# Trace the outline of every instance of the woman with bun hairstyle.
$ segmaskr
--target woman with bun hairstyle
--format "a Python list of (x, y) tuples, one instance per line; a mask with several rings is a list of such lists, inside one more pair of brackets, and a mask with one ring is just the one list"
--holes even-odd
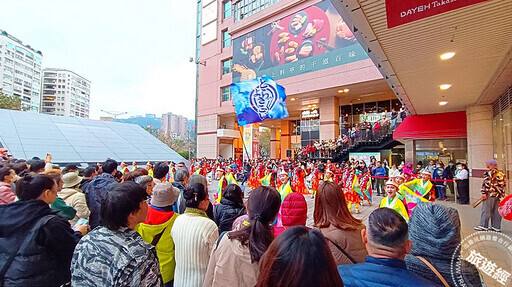
[(57, 196), (58, 185), (49, 175), (27, 175), (16, 182), (16, 193), (20, 201), (0, 206), (0, 265), (4, 272), (0, 276), (0, 286), (32, 286), (36, 284), (42, 286), (59, 286), (70, 281), (71, 277), (70, 268), (71, 259), (76, 245), (87, 229), (86, 225), (77, 225), (74, 232), (70, 227), (68, 221), (51, 209), (49, 205), (54, 202)]
[(343, 282), (337, 270), (337, 267), (329, 249), (326, 239), (318, 229), (309, 230), (303, 226), (294, 226), (284, 232), (274, 240), (266, 252), (261, 259), (259, 276), (257, 282), (256, 287), (264, 287), (268, 286), (281, 287), (310, 286), (343, 286)]
[(219, 236), (217, 226), (214, 221), (209, 218), (205, 212), (210, 204), (205, 185), (198, 183), (194, 183), (185, 189), (183, 196), (184, 196), (186, 208), (184, 214), (177, 217), (171, 231), (171, 236), (174, 240), (176, 265), (174, 277), (174, 286), (189, 286), (194, 287), (203, 285), (204, 279), (206, 273), (211, 252)]
[(281, 201), (281, 197), (275, 188), (268, 186), (260, 186), (252, 191), (249, 197), (247, 206), (248, 212), (248, 221), (245, 221), (240, 229), (222, 234), (213, 251), (210, 260), (204, 284), (204, 286), (254, 286), (257, 282), (259, 271), (259, 263), (261, 258), (274, 238), (270, 225), (275, 219), (279, 210)]

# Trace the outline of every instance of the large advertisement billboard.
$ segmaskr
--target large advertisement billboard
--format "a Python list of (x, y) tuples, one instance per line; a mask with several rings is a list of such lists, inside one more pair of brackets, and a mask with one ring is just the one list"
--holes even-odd
[(265, 76), (269, 76), (276, 80), (307, 73), (366, 59), (368, 55), (357, 41), (352, 32), (335, 9), (330, 1), (323, 1), (251, 32), (233, 40), (233, 82), (243, 81)]

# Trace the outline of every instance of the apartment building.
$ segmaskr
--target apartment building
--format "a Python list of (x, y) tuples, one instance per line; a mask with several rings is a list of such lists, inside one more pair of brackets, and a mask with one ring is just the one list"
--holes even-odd
[(1, 83), (0, 87), (5, 95), (16, 96), (21, 99), (21, 109), (24, 111), (39, 112), (40, 108), (41, 88), (41, 69), (43, 58), (42, 52), (33, 48), (29, 45), (24, 43), (19, 39), (5, 31), (0, 29), (0, 69)]
[(52, 68), (43, 69), (43, 84), (42, 82), (43, 93), (41, 107), (41, 113), (53, 115), (85, 118), (89, 118), (90, 102), (90, 96), (91, 82), (85, 78), (72, 71), (64, 69)]

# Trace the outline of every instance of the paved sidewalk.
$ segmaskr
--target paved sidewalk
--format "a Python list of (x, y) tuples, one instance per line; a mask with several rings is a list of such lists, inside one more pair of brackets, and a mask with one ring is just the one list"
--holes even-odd
[[(471, 235), (477, 234), (473, 228), (479, 224), (481, 211), (481, 206), (474, 208), (470, 205), (462, 205), (454, 203), (453, 198), (449, 198), (450, 201), (437, 201), (436, 204), (451, 207), (458, 210), (461, 224), (461, 239), (463, 240)], [(481, 244), (476, 243), (468, 248), (462, 258), (468, 259), (468, 250), (473, 249), (499, 267), (503, 267), (511, 273), (510, 267), (512, 266), (512, 257), (507, 254), (508, 250), (499, 245), (492, 244), (488, 241)], [(383, 197), (379, 196), (374, 196), (372, 206), (367, 203), (360, 207), (361, 213), (356, 215), (353, 211), (354, 217), (363, 220), (363, 223), (367, 226), (369, 214), (378, 207)], [(311, 195), (304, 195), (308, 206), (308, 216), (306, 226), (313, 227), (314, 199)], [(480, 273), (487, 286), (503, 286), (492, 278), (493, 273), (490, 275), (484, 274), (481, 267)], [(510, 221), (502, 220), (502, 234), (512, 238), (512, 225)], [(217, 187), (217, 181), (214, 181), (209, 187), (210, 199), (213, 200)], [(244, 188), (245, 201), (250, 196), (250, 188)], [(488, 232), (481, 232), (478, 236), (483, 235), (493, 235), (496, 233)]]
[[(481, 209), (481, 205), (473, 209), (471, 205), (465, 205), (455, 204), (454, 201), (437, 201), (436, 204), (452, 207), (458, 210), (461, 223), (462, 238), (463, 238), (475, 232), (473, 228), (479, 224)], [(373, 205), (370, 206), (366, 203), (360, 207), (361, 213), (357, 214), (353, 213), (355, 218), (362, 219), (366, 226), (366, 224), (370, 213), (378, 207), (383, 197), (378, 196), (374, 196), (373, 201)], [(314, 199), (309, 195), (305, 195), (305, 198), (308, 205), (308, 217), (306, 225), (309, 227), (313, 226)], [(502, 232), (512, 238), (512, 223), (506, 220), (502, 220)], [(209, 187), (210, 200), (211, 198), (212, 202), (217, 189), (218, 181), (213, 181)], [(250, 188), (245, 187), (245, 199), (246, 201), (250, 193)]]

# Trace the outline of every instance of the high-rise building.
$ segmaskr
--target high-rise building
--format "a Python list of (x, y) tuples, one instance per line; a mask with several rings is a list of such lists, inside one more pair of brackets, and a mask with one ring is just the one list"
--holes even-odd
[(177, 115), (172, 113), (162, 114), (162, 118), (160, 130), (160, 134), (167, 135), (174, 137), (185, 139), (188, 138), (188, 120), (185, 116)]
[(21, 99), (21, 109), (27, 111), (38, 112), (40, 108), (41, 88), (41, 68), (43, 57), (41, 51), (35, 50), (29, 45), (24, 44), (21, 40), (0, 29), (0, 74), (2, 78), (2, 84), (0, 87), (5, 95), (16, 96)]
[[(258, 155), (258, 127), (270, 128), (271, 132), (270, 158), (289, 158), (302, 148), (322, 140), (332, 140), (361, 122), (373, 120), (401, 107), (401, 103), (368, 55), (369, 49), (364, 49), (359, 43), (350, 27), (343, 19), (333, 3), (340, 1), (302, 0), (249, 0), (237, 1), (203, 0), (198, 3), (198, 13), (196, 62), (198, 71), (197, 98), (197, 157), (215, 158), (221, 154), (224, 158)], [(238, 123), (230, 88), (231, 84), (264, 76), (269, 76), (286, 89), (289, 117), (281, 120), (266, 120), (262, 123), (245, 126), (243, 137)]]
[(89, 118), (90, 98), (90, 94), (91, 82), (83, 77), (71, 71), (65, 69), (49, 68), (43, 70), (43, 92), (41, 108), (41, 113), (63, 116)]

